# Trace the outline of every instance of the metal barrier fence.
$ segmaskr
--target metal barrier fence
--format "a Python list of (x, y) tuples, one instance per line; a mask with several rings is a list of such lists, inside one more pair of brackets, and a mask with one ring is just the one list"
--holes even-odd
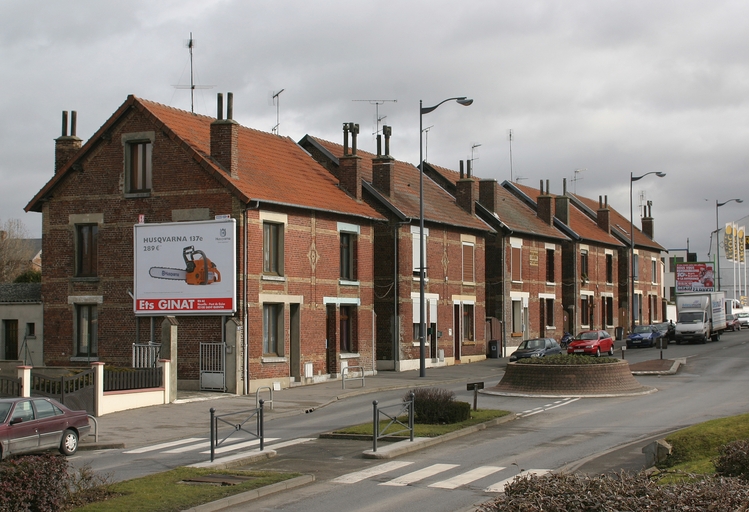
[(151, 368), (138, 368), (114, 370), (104, 368), (104, 391), (118, 391), (136, 389), (159, 388), (163, 386), (163, 368), (159, 367)]
[(138, 344), (132, 343), (132, 368), (149, 368), (156, 367), (158, 360), (160, 357), (161, 344), (147, 343), (149, 344)]
[[(407, 431), (410, 432), (410, 441), (413, 442), (414, 438), (414, 393), (412, 392), (408, 395), (411, 399), (400, 404), (379, 408), (377, 400), (373, 401), (373, 452), (377, 452), (377, 441), (382, 438), (394, 436)], [(380, 419), (381, 415), (391, 420), (381, 431), (379, 427)], [(392, 432), (387, 431), (394, 424), (404, 427), (403, 429)], [(408, 416), (408, 425), (404, 424), (400, 418), (407, 413)], [(384, 409), (396, 409), (396, 412), (391, 415), (384, 411)]]
[[(215, 450), (225, 442), (234, 434), (240, 432), (244, 432), (254, 438), (259, 440), (260, 451), (264, 451), (264, 431), (263, 410), (264, 400), (260, 399), (258, 408), (219, 415), (215, 415), (215, 408), (210, 408), (210, 461), (213, 462), (215, 457)], [(219, 423), (227, 425), (231, 428), (226, 436), (219, 441)], [(256, 431), (249, 430), (244, 426), (255, 417), (256, 420)], [(232, 416), (243, 420), (238, 423), (233, 423), (229, 421)]]
[(17, 397), (21, 395), (21, 389), (22, 379), (14, 377), (0, 377), (0, 397)]
[[(342, 379), (342, 388), (345, 389), (346, 387), (346, 380), (361, 380), (361, 388), (365, 387), (365, 376), (363, 366), (348, 366), (344, 368), (343, 367), (341, 381)], [(352, 377), (346, 378), (347, 371), (349, 371), (352, 369), (358, 369), (361, 377)]]

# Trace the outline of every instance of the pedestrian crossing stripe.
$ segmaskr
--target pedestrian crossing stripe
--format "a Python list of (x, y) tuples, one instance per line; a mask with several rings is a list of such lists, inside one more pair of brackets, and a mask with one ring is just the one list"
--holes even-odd
[[(211, 450), (202, 450), (205, 448), (210, 448), (210, 440), (206, 438), (188, 438), (179, 440), (142, 447), (122, 452), (124, 454), (140, 454), (154, 452), (169, 454), (176, 454), (199, 450), (201, 454), (208, 454)], [(248, 440), (245, 438), (239, 438), (235, 439), (229, 438), (222, 443), (222, 445), (214, 449), (214, 453), (220, 454), (252, 447), (259, 445), (259, 439)], [(315, 438), (298, 438), (288, 441), (284, 441), (272, 445), (276, 449), (303, 443), (313, 440)], [(278, 438), (264, 438), (264, 445), (269, 445), (280, 439)]]
[[(503, 466), (482, 466), (468, 470), (451, 478), (433, 483), (427, 487), (451, 490), (471, 483), (507, 469)], [(378, 484), (384, 486), (399, 487), (411, 485), (459, 467), (459, 464), (434, 464)], [(346, 474), (333, 479), (330, 483), (352, 484), (409, 466), (414, 463), (407, 461), (394, 461)], [(499, 493), (504, 492), (505, 486), (521, 475), (535, 475), (540, 476), (548, 473), (552, 470), (544, 469), (531, 469), (507, 478), (485, 488), (483, 492), (492, 493)]]

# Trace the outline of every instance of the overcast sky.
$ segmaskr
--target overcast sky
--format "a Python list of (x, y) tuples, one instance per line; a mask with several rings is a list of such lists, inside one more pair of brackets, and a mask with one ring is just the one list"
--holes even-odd
[(548, 178), (552, 193), (562, 193), (562, 180), (567, 177), (568, 189), (593, 198), (605, 195), (611, 205), (628, 217), (630, 173), (666, 172), (665, 179), (651, 175), (634, 183), (635, 223), (641, 198), (652, 203), (656, 240), (668, 249), (687, 247), (705, 259), (716, 222), (716, 200), (745, 199), (720, 207), (720, 224), (749, 214), (749, 1), (710, 1), (497, 1), (346, 1), (132, 0), (125, 2), (0, 0), (0, 151), (0, 219), (21, 218), (32, 236), (41, 236), (41, 216), (22, 209), (53, 175), (54, 139), (60, 135), (62, 110), (78, 111), (78, 134), (85, 142), (130, 94), (190, 111), (190, 97), (190, 83), (189, 34), (194, 34), (194, 83), (208, 88), (195, 90), (195, 111), (215, 117), (217, 92), (234, 92), (234, 118), (246, 126), (271, 132), (278, 112), (270, 97), (279, 90), (280, 134), (298, 140), (307, 133), (341, 143), (343, 121), (360, 123), (359, 147), (375, 152), (376, 111), (392, 129), (391, 155), (417, 165), (419, 157), (419, 99), (427, 106), (455, 96), (470, 96), (475, 102), (467, 108), (450, 101), (424, 117), (429, 162), (458, 170), (459, 161), (474, 158), (474, 175), (536, 186)]

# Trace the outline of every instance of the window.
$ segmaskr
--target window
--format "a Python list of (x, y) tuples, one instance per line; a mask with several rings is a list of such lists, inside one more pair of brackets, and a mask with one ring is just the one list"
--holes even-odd
[(463, 260), (462, 271), (462, 282), (475, 282), (474, 250), (474, 244), (463, 243), (462, 248), (462, 256)]
[(98, 354), (98, 315), (97, 306), (92, 304), (75, 304), (76, 321), (75, 324), (76, 329), (75, 336), (75, 357), (96, 357)]
[(639, 256), (638, 254), (634, 254), (633, 264), (633, 277), (635, 281), (639, 280)]
[(34, 337), (36, 336), (35, 329), (35, 323), (27, 323), (26, 326), (26, 336), (29, 337)]
[(340, 234), (340, 277), (342, 280), (353, 281), (357, 281), (357, 270), (356, 266), (357, 262), (357, 238), (354, 233), (342, 232)]
[(581, 250), (580, 269), (580, 275), (582, 280), (587, 281), (589, 280), (588, 255), (588, 250)]
[(545, 316), (544, 318), (546, 327), (554, 327), (554, 299), (548, 299), (541, 299), (546, 304), (541, 304), (543, 308), (545, 306)]
[(283, 256), (284, 246), (283, 242), (284, 232), (284, 228), (283, 224), (264, 222), (263, 227), (263, 272), (267, 274), (280, 276), (284, 276), (283, 261)]
[(284, 338), (284, 308), (283, 304), (263, 304), (263, 351), (264, 355), (275, 356), (283, 356)]
[(606, 326), (610, 326), (614, 325), (614, 312), (613, 297), (605, 296), (607, 297), (603, 297), (603, 309), (605, 316), (604, 322)]
[(651, 281), (652, 283), (656, 283), (658, 282), (657, 261), (656, 259), (651, 259)]
[(554, 255), (555, 251), (552, 249), (546, 249), (546, 281), (550, 283), (555, 283), (555, 264)]
[(15, 407), (11, 419), (11, 423), (13, 420), (30, 421), (34, 419), (34, 412), (32, 406), (31, 401), (27, 400), (22, 402), (17, 403)]
[(78, 224), (76, 227), (76, 259), (75, 263), (76, 267), (75, 272), (76, 277), (97, 277), (97, 271), (98, 233), (98, 224)]
[(126, 146), (127, 155), (126, 160), (128, 193), (133, 193), (150, 192), (152, 185), (152, 143), (149, 141), (135, 141), (133, 142), (128, 142)]
[(681, 256), (674, 256), (669, 258), (670, 270), (670, 272), (676, 272), (676, 264), (679, 263), (683, 263), (685, 259)]
[(613, 255), (611, 254), (606, 254), (606, 283), (613, 283)]
[(352, 306), (342, 306), (340, 308), (340, 352), (353, 353), (358, 351), (355, 343), (355, 328), (356, 308)]
[(467, 304), (463, 303), (463, 320), (462, 324), (463, 328), (463, 340), (465, 341), (474, 342), (474, 306), (471, 304)]
[(36, 418), (39, 419), (56, 416), (55, 406), (46, 400), (42, 399), (33, 400), (36, 411)]
[(522, 281), (521, 256), (522, 256), (521, 247), (511, 247), (511, 269), (512, 281), (516, 281), (518, 282)]
[(584, 294), (581, 298), (581, 325), (590, 325), (590, 318), (591, 310), (590, 306), (589, 297)]

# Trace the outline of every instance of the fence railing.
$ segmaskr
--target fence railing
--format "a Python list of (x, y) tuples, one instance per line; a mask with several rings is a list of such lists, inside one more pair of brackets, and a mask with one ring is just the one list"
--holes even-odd
[[(216, 448), (220, 446), (233, 435), (242, 432), (246, 433), (252, 438), (259, 440), (259, 447), (260, 451), (264, 451), (264, 431), (263, 408), (264, 400), (260, 399), (259, 408), (217, 415), (215, 408), (210, 408), (210, 461), (214, 462)], [(223, 439), (219, 440), (219, 428), (221, 424), (229, 426), (228, 432)], [(251, 430), (251, 426), (247, 424), (254, 418), (255, 420), (255, 431)], [(229, 419), (232, 418), (240, 423), (234, 423)]]
[[(341, 376), (342, 384), (342, 388), (345, 389), (347, 380), (361, 380), (361, 388), (365, 387), (365, 375), (364, 371), (363, 366), (348, 366), (343, 368)], [(359, 370), (354, 372), (354, 375), (360, 374), (358, 376), (348, 376), (347, 378), (347, 374), (350, 374), (351, 370)]]
[[(402, 403), (384, 407), (378, 407), (378, 400), (373, 401), (373, 452), (377, 452), (377, 443), (378, 439), (395, 436), (404, 432), (410, 432), (410, 441), (413, 442), (414, 438), (414, 392), (409, 393), (409, 400)], [(390, 420), (381, 430), (380, 427), (381, 415)], [(397, 425), (404, 428), (394, 431), (387, 431), (393, 425)], [(404, 415), (407, 415), (407, 424), (403, 423), (402, 419)], [(396, 411), (390, 414), (384, 409)]]
[(104, 391), (116, 391), (151, 388), (158, 388), (163, 386), (163, 367), (147, 368), (136, 368), (128, 369), (110, 370), (104, 367)]
[(134, 344), (132, 346), (132, 368), (152, 368), (157, 366), (157, 363), (160, 357), (161, 344), (156, 344), (152, 343), (146, 344)]
[(73, 375), (68, 376), (52, 377), (39, 373), (31, 372), (31, 393), (54, 397), (61, 397), (60, 401), (64, 402), (64, 395), (83, 390), (94, 386), (94, 382), (95, 376), (93, 370), (85, 370)]
[(6, 377), (2, 376), (4, 377), (0, 377), (0, 397), (17, 397), (21, 395), (21, 391), (22, 379), (14, 377)]

